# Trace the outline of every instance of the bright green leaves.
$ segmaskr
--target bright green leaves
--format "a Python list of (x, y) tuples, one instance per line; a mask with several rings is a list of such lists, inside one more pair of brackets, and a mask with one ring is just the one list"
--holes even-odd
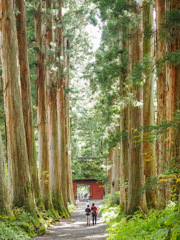
[(180, 234), (180, 217), (177, 205), (172, 202), (168, 205), (166, 209), (160, 211), (158, 210), (151, 210), (147, 215), (140, 212), (136, 212), (133, 216), (129, 216), (125, 217), (121, 211), (120, 212), (119, 206), (111, 206), (108, 201), (101, 209), (102, 215), (103, 220), (107, 222), (109, 226), (108, 231), (109, 235), (109, 239), (135, 239), (140, 240), (138, 239), (152, 240), (156, 239), (161, 240), (176, 240)]

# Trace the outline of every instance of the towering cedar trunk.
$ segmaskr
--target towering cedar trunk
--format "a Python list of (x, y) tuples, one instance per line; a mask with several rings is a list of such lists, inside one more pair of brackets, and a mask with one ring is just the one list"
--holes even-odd
[(28, 163), (28, 159), (26, 143), (25, 131), (24, 126), (22, 104), (20, 93), (20, 76), (18, 66), (18, 53), (17, 34), (15, 17), (13, 7), (13, 1), (9, 0), (2, 0), (2, 64), (3, 74), (4, 90), (5, 112), (6, 116), (7, 138), (8, 166), (10, 195), (13, 205), (19, 207), (25, 207), (29, 211), (34, 213), (36, 212), (36, 208), (33, 196)]
[[(71, 165), (71, 151), (70, 134), (70, 106), (69, 93), (67, 90), (65, 97), (65, 103), (66, 111), (65, 109), (66, 115), (66, 147), (67, 145), (66, 153), (66, 157), (68, 164), (68, 200), (69, 202), (73, 202), (74, 201), (73, 192), (72, 172)], [(69, 71), (70, 73), (70, 57), (67, 51), (66, 56), (66, 62), (65, 66), (67, 70), (67, 72), (65, 80), (65, 87), (68, 91), (69, 87), (69, 83), (70, 77)], [(68, 51), (70, 47), (69, 45), (69, 41), (67, 39), (66, 44), (66, 50)]]
[(38, 178), (37, 164), (36, 159), (36, 155), (34, 135), (33, 124), (33, 117), (32, 104), (31, 93), (30, 76), (29, 72), (28, 51), (27, 37), (26, 18), (26, 12), (25, 1), (23, 0), (17, 0), (16, 2), (16, 6), (18, 10), (18, 14), (16, 16), (17, 34), (18, 40), (19, 58), (20, 72), (21, 90), (22, 104), (23, 110), (24, 124), (26, 136), (26, 140), (28, 155), (30, 173), (32, 184), (33, 189), (35, 196), (37, 204), (39, 205), (41, 201), (40, 190)]
[[(128, 195), (127, 210), (127, 214), (132, 214), (140, 208), (144, 211), (148, 210), (147, 209), (145, 197), (145, 194), (141, 193), (141, 189), (144, 184), (144, 166), (142, 156), (142, 134), (143, 133), (139, 132), (139, 139), (136, 138), (137, 134), (136, 129), (138, 129), (142, 126), (143, 122), (143, 113), (141, 108), (137, 106), (130, 106), (128, 110), (129, 110), (129, 141), (128, 164)], [(142, 44), (141, 35), (142, 33), (141, 24), (139, 24), (138, 29), (133, 33), (133, 37), (132, 44), (130, 47), (130, 52), (132, 60), (132, 68), (136, 62), (142, 60)], [(131, 91), (136, 95), (134, 100), (139, 102), (143, 99), (142, 91), (142, 87), (133, 84)], [(140, 142), (136, 141), (140, 139)]]
[[(170, 66), (170, 72), (171, 90), (171, 97), (170, 101), (172, 106), (172, 110), (171, 114), (173, 114), (173, 111), (176, 111), (180, 109), (180, 65), (174, 66), (172, 63)], [(174, 136), (173, 143), (174, 141), (173, 152), (172, 156), (175, 160), (175, 167), (176, 169), (180, 169), (180, 130), (179, 128), (175, 129), (174, 130)], [(176, 51), (180, 49), (180, 33), (177, 26), (175, 25), (174, 24), (173, 35), (172, 34), (173, 41), (170, 47), (170, 52), (172, 52)], [(173, 0), (170, 4), (170, 10), (176, 9), (180, 9), (179, 1), (177, 0)], [(179, 201), (180, 199), (180, 184), (178, 181), (177, 184), (177, 197), (179, 194)]]
[[(127, 184), (128, 160), (128, 138), (126, 135), (126, 134), (128, 130), (128, 107), (127, 105), (123, 105), (121, 110), (120, 129), (123, 135), (122, 134), (122, 138), (120, 142), (120, 205), (123, 210), (126, 211), (127, 205)], [(122, 67), (122, 75), (120, 78), (120, 95), (121, 99), (124, 99), (126, 96), (125, 84), (125, 80), (127, 75), (127, 73)], [(119, 47), (121, 51), (127, 47), (127, 43), (124, 43), (123, 40), (123, 35), (125, 35), (126, 31), (126, 29), (122, 29), (120, 32), (119, 37), (120, 37), (119, 42)], [(120, 64), (122, 64), (122, 60), (120, 57)]]
[(108, 188), (109, 180), (108, 176), (109, 178), (108, 171), (108, 158), (106, 158), (105, 161), (105, 176), (107, 180), (107, 183), (106, 181), (104, 192), (105, 190), (105, 195), (108, 194)]
[(57, 93), (57, 89), (55, 79), (55, 75), (52, 71), (51, 67), (49, 67), (54, 65), (55, 58), (54, 60), (54, 54), (52, 53), (51, 44), (53, 41), (53, 32), (52, 28), (53, 24), (51, 11), (52, 7), (52, 5), (51, 0), (46, 0), (46, 38), (47, 60), (48, 64), (47, 65), (47, 89), (48, 111), (48, 122), (49, 144), (50, 166), (50, 187), (52, 199), (52, 202), (54, 207), (60, 214), (66, 216), (63, 212), (63, 207), (64, 207), (61, 190), (60, 179), (60, 163), (59, 152), (58, 135), (57, 112), (57, 101), (56, 97)]
[(115, 177), (114, 186), (114, 190), (117, 191), (115, 192), (120, 191), (120, 180), (119, 182), (120, 176), (120, 149), (119, 144), (118, 144), (115, 150)]
[(44, 53), (43, 34), (42, 11), (42, 0), (39, 1), (35, 14), (35, 31), (36, 35), (37, 57), (37, 63), (38, 61), (37, 70), (37, 89), (38, 111), (38, 138), (39, 156), (38, 154), (39, 162), (40, 187), (41, 191), (44, 205), (46, 209), (52, 208), (51, 207), (50, 193), (49, 176), (49, 162), (48, 139), (48, 128), (47, 123), (46, 100), (46, 80), (45, 57)]
[(111, 150), (108, 157), (108, 183), (107, 192), (108, 194), (111, 193), (112, 189), (112, 183), (113, 185), (112, 180), (112, 160), (113, 154), (112, 150)]
[(57, 26), (57, 44), (58, 52), (57, 54), (60, 60), (61, 60), (61, 64), (59, 70), (57, 78), (57, 89), (58, 87), (57, 96), (57, 105), (58, 119), (59, 127), (58, 125), (59, 133), (60, 152), (61, 168), (61, 182), (62, 192), (64, 203), (67, 210), (68, 207), (68, 196), (67, 192), (68, 184), (68, 171), (67, 167), (66, 150), (65, 129), (65, 92), (64, 94), (65, 88), (65, 79), (63, 71), (64, 71), (64, 61), (62, 61), (62, 57), (64, 59), (63, 49), (64, 47), (64, 43), (62, 33), (62, 2), (61, 0), (57, 0), (57, 6), (59, 10), (58, 19), (59, 17), (59, 23)]
[(119, 181), (120, 177), (120, 156), (119, 145), (117, 146), (112, 151), (112, 171), (111, 169), (112, 174), (111, 177), (112, 175), (111, 183), (112, 181), (111, 188), (111, 194), (115, 196), (114, 197), (113, 199), (115, 204), (119, 204), (119, 199), (117, 199), (116, 194), (120, 189), (120, 185)]
[[(120, 147), (121, 152), (120, 161), (120, 205), (122, 209), (126, 211), (127, 203), (127, 185), (128, 167), (128, 138), (126, 135), (126, 133), (128, 129), (128, 108), (129, 107), (125, 106), (122, 108), (121, 115), (121, 131), (124, 135), (122, 138)], [(124, 89), (124, 86), (123, 87)]]
[[(9, 215), (10, 211), (10, 205), (8, 191), (6, 179), (5, 166), (4, 156), (3, 149), (3, 145), (1, 135), (1, 130), (0, 133), (0, 215)], [(2, 20), (2, 1), (0, 0), (0, 20)], [(0, 23), (0, 34), (1, 32), (1, 25)], [(0, 42), (2, 42), (1, 38), (0, 37)], [(1, 49), (1, 45), (0, 47)]]
[[(154, 92), (153, 73), (147, 69), (145, 72), (145, 82), (143, 88), (143, 126), (153, 126), (154, 124)], [(145, 33), (149, 30), (153, 30), (153, 8), (152, 4), (147, 4), (147, 2), (144, 2), (143, 13), (143, 29), (144, 33), (143, 44), (143, 56), (146, 57), (150, 58), (151, 61), (153, 61), (154, 49), (154, 43), (153, 45), (154, 40), (152, 36), (150, 36), (150, 33)], [(146, 179), (146, 183), (150, 185), (151, 179), (152, 176), (153, 178), (156, 174), (156, 168), (155, 149), (155, 145), (149, 141), (148, 140), (148, 132), (145, 127), (143, 135), (144, 137), (143, 147), (144, 169)], [(154, 190), (146, 190), (146, 196), (147, 204), (149, 208), (155, 207), (156, 199), (156, 191)]]
[(120, 190), (119, 187), (119, 180), (120, 176), (119, 172), (120, 174), (119, 168), (120, 170), (119, 165), (119, 159), (120, 161), (119, 156), (120, 158), (119, 150), (119, 146), (118, 146), (112, 150), (112, 178), (111, 182), (112, 180), (111, 190), (111, 194), (116, 194), (114, 193)]
[(112, 184), (111, 185), (111, 194), (114, 195), (115, 191), (115, 180), (116, 176), (115, 175), (116, 171), (115, 173), (116, 165), (116, 151), (114, 147), (111, 151), (112, 151), (112, 166), (111, 171), (112, 169), (111, 180)]
[[(168, 102), (167, 104), (168, 99), (168, 95), (169, 87), (167, 83), (167, 77), (166, 68), (167, 67), (163, 66), (158, 70), (157, 89), (157, 101), (158, 105), (157, 116), (157, 123), (160, 123), (164, 121), (167, 121), (168, 117), (167, 108), (168, 110)], [(156, 0), (156, 9), (157, 17), (156, 15), (157, 33), (157, 59), (159, 60), (164, 57), (165, 57), (166, 53), (166, 42), (161, 37), (161, 32), (162, 26), (165, 22), (166, 2), (166, 0)], [(167, 151), (168, 145), (166, 140), (167, 136), (167, 133), (163, 133), (159, 139), (158, 141), (157, 158), (157, 164), (158, 174), (162, 174), (167, 168), (168, 164), (168, 156)], [(167, 196), (167, 185), (164, 181), (159, 184), (159, 191), (158, 202), (160, 208), (164, 208), (166, 204)]]
[[(0, 133), (0, 215), (9, 215), (10, 213), (10, 205), (8, 193), (6, 178), (5, 167), (5, 165), (3, 153), (3, 147), (2, 143), (1, 132)], [(1, 1), (0, 3), (1, 5)]]

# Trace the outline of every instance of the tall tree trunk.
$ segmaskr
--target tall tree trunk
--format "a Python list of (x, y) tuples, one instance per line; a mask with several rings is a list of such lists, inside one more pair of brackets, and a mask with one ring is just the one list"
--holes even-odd
[(61, 185), (63, 198), (66, 209), (68, 208), (68, 196), (67, 192), (68, 184), (68, 174), (66, 154), (66, 149), (65, 128), (65, 86), (64, 65), (64, 51), (63, 53), (64, 46), (64, 42), (62, 32), (62, 2), (61, 0), (57, 0), (57, 6), (59, 10), (58, 18), (59, 22), (57, 25), (57, 44), (58, 52), (57, 54), (61, 62), (57, 76), (57, 89), (58, 87), (57, 96), (57, 103), (58, 119), (59, 127), (58, 125), (59, 133), (60, 152), (61, 166)]
[(38, 61), (37, 70), (37, 89), (38, 111), (38, 142), (39, 152), (38, 156), (39, 160), (39, 167), (40, 183), (40, 187), (44, 205), (46, 209), (52, 208), (50, 195), (49, 172), (49, 161), (48, 138), (48, 134), (47, 115), (46, 92), (46, 77), (45, 58), (43, 38), (43, 33), (42, 10), (42, 0), (40, 0), (40, 1), (37, 6), (35, 14), (35, 31), (36, 35), (37, 57), (37, 63)]
[(107, 163), (108, 172), (107, 170), (108, 176), (107, 174), (108, 178), (108, 183), (107, 190), (107, 194), (111, 194), (112, 188), (112, 183), (113, 185), (112, 180), (112, 154), (113, 156), (112, 150), (111, 150), (108, 156), (108, 165)]
[[(144, 184), (144, 166), (142, 156), (142, 134), (139, 130), (139, 139), (136, 138), (137, 134), (136, 130), (138, 130), (143, 124), (143, 112), (141, 107), (135, 106), (130, 106), (128, 110), (129, 110), (129, 138), (128, 166), (128, 192), (127, 213), (132, 214), (140, 208), (144, 211), (148, 210), (147, 209), (145, 197), (145, 194), (141, 192), (141, 190)], [(142, 61), (142, 34), (141, 23), (140, 23), (137, 30), (133, 34), (133, 38), (132, 43), (130, 47), (130, 55), (132, 59), (131, 67), (133, 68), (134, 64), (139, 61)], [(134, 95), (134, 101), (141, 102), (143, 97), (142, 87), (137, 85), (134, 82), (131, 91)], [(137, 14), (137, 9), (136, 12)]]
[(3, 152), (3, 147), (2, 143), (1, 132), (0, 133), (0, 215), (9, 215), (10, 213), (10, 204), (7, 185), (6, 179), (5, 166), (5, 164)]
[[(162, 67), (158, 69), (157, 90), (157, 100), (158, 104), (157, 115), (157, 123), (159, 123), (164, 122), (168, 120), (168, 95), (169, 87), (167, 81), (167, 75), (166, 66), (162, 66)], [(157, 33), (157, 59), (159, 60), (165, 57), (167, 49), (166, 42), (161, 37), (161, 32), (163, 24), (165, 24), (166, 1), (167, 0), (156, 0), (156, 9), (157, 17), (156, 15)], [(158, 140), (157, 159), (158, 175), (162, 174), (167, 168), (168, 166), (168, 154), (167, 152), (168, 148), (167, 137), (168, 133), (166, 132), (162, 134), (161, 135)], [(168, 192), (168, 188), (166, 182), (163, 182), (159, 183), (159, 189), (158, 204), (160, 208), (164, 208), (166, 204)]]
[[(128, 182), (127, 184), (128, 178), (128, 136), (126, 136), (126, 134), (128, 130), (128, 107), (126, 106), (124, 106), (121, 113), (121, 131), (123, 135), (122, 138), (120, 148), (121, 153), (120, 160), (120, 205), (122, 209), (126, 211), (127, 205), (127, 190)], [(124, 89), (124, 86), (123, 87)]]
[[(148, 187), (146, 191), (146, 198), (148, 207), (155, 207), (156, 201), (156, 190), (148, 190), (151, 186), (151, 177), (155, 177), (156, 175), (156, 169), (155, 148), (155, 144), (150, 142), (149, 140), (148, 129), (147, 131), (145, 127), (143, 135), (144, 136), (143, 147), (143, 151), (144, 165), (145, 169), (144, 170), (146, 179), (146, 183)], [(143, 126), (153, 126), (154, 124), (154, 82), (152, 69), (146, 69), (145, 72), (145, 82), (143, 86)], [(151, 33), (153, 29), (153, 6), (145, 1), (144, 3), (143, 12), (143, 29), (144, 33), (143, 44), (143, 52), (144, 58), (149, 58), (149, 60), (153, 62), (154, 52), (154, 39), (151, 35)]]
[(52, 202), (54, 207), (62, 216), (66, 216), (66, 210), (63, 210), (64, 206), (61, 189), (61, 178), (60, 180), (61, 175), (59, 149), (58, 138), (58, 134), (57, 111), (57, 92), (56, 73), (52, 70), (54, 66), (55, 62), (54, 56), (53, 52), (51, 48), (51, 43), (53, 43), (53, 23), (51, 10), (52, 8), (52, 4), (51, 0), (46, 0), (46, 38), (47, 60), (48, 63), (47, 68), (47, 89), (48, 111), (48, 123), (49, 143), (50, 165), (50, 187), (52, 198)]
[(116, 192), (120, 191), (120, 145), (118, 144), (115, 150), (115, 176), (114, 189)]
[[(170, 102), (172, 106), (172, 109), (170, 118), (172, 118), (174, 111), (176, 112), (176, 111), (180, 110), (180, 65), (175, 66), (172, 64), (170, 64), (170, 74), (171, 88), (170, 86), (171, 91), (171, 95)], [(174, 131), (173, 140), (174, 144), (172, 147), (172, 156), (174, 160), (172, 164), (176, 169), (180, 169), (180, 128), (175, 128)], [(180, 33), (178, 28), (176, 24), (174, 24), (172, 35), (173, 40), (172, 43), (170, 47), (170, 52), (172, 52), (176, 51), (180, 49)], [(172, 0), (170, 3), (170, 11), (176, 9), (180, 10), (180, 5), (178, 0)], [(177, 180), (176, 184), (178, 185), (176, 186), (177, 192), (177, 200), (180, 200), (180, 184)]]
[(106, 181), (104, 189), (105, 193), (105, 195), (108, 194), (108, 189), (109, 181), (108, 168), (108, 159), (110, 158), (106, 158), (105, 161), (105, 173)]
[(121, 191), (120, 190), (120, 181), (119, 183), (120, 175), (120, 154), (119, 143), (112, 151), (112, 181), (111, 190), (111, 194), (114, 195), (114, 202), (115, 204), (119, 204), (119, 200), (121, 199), (117, 198), (117, 192)]
[(66, 155), (66, 147), (65, 128), (65, 95), (64, 90), (65, 92), (64, 80), (65, 82), (64, 76), (59, 79), (58, 88), (59, 90), (58, 99), (57, 99), (59, 103), (58, 105), (58, 109), (60, 118), (59, 120), (60, 124), (60, 134), (61, 138), (60, 145), (60, 150), (61, 168), (61, 182), (63, 183), (62, 186), (62, 192), (64, 201), (66, 208), (68, 205), (68, 197), (67, 192), (68, 184), (67, 186), (68, 180), (68, 167)]
[(116, 151), (114, 147), (111, 151), (112, 151), (112, 170), (111, 183), (112, 181), (111, 188), (111, 195), (114, 195), (115, 193), (115, 186), (116, 172)]
[(34, 135), (33, 122), (32, 100), (31, 97), (31, 89), (29, 69), (28, 54), (27, 32), (26, 23), (26, 12), (25, 1), (23, 0), (17, 0), (16, 2), (16, 6), (18, 10), (18, 14), (16, 15), (17, 33), (18, 40), (19, 58), (20, 72), (21, 90), (22, 104), (23, 110), (24, 124), (26, 136), (26, 141), (28, 154), (29, 166), (32, 183), (33, 190), (35, 195), (37, 205), (39, 205), (41, 202), (40, 186), (39, 186), (37, 166), (36, 155)]
[[(128, 168), (128, 138), (127, 134), (128, 130), (128, 107), (126, 102), (122, 107), (121, 110), (120, 126), (120, 130), (122, 134), (122, 138), (120, 142), (120, 205), (123, 210), (126, 211), (127, 207), (127, 190), (128, 182), (127, 184)], [(127, 75), (127, 71), (122, 67), (121, 66), (122, 75), (120, 78), (120, 97), (123, 101), (127, 94), (125, 88), (125, 83)], [(122, 27), (121, 31), (119, 33), (119, 48), (122, 52), (123, 51), (128, 47), (128, 43), (123, 41), (123, 37), (125, 36), (126, 32), (126, 28)], [(121, 55), (120, 62), (120, 64), (123, 65), (123, 60)]]
[(70, 102), (68, 88), (69, 90), (70, 72), (70, 57), (68, 52), (70, 47), (70, 44), (68, 40), (66, 40), (66, 52), (67, 50), (66, 57), (66, 62), (65, 67), (67, 70), (66, 76), (65, 79), (65, 88), (67, 89), (65, 97), (65, 102), (66, 124), (66, 147), (67, 145), (66, 152), (66, 156), (68, 164), (68, 200), (69, 202), (73, 202), (74, 201), (73, 190), (72, 174), (71, 163), (71, 151), (70, 134)]
[(8, 166), (10, 195), (13, 205), (19, 207), (25, 207), (29, 211), (36, 213), (36, 208), (33, 194), (32, 193), (32, 187), (30, 178), (26, 140), (23, 117), (22, 102), (20, 94), (20, 78), (18, 57), (18, 53), (17, 34), (15, 17), (13, 7), (13, 1), (9, 0), (2, 0), (2, 66), (3, 72), (4, 92), (5, 112), (6, 116), (7, 138)]

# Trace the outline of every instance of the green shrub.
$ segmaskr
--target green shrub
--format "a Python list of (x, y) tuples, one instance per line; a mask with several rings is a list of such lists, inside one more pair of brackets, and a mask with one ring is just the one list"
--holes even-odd
[(175, 240), (180, 239), (180, 219), (179, 208), (175, 203), (171, 202), (166, 209), (162, 210), (151, 210), (146, 214), (137, 211), (134, 215), (130, 216), (125, 216), (123, 212), (121, 212), (119, 206), (110, 207), (108, 204), (104, 205), (102, 209), (102, 219), (109, 224), (107, 230), (109, 234), (109, 238), (107, 239), (112, 239), (117, 240), (124, 239), (131, 240), (129, 239), (146, 240)]
[(19, 239), (23, 240), (30, 239), (30, 236), (22, 229), (17, 226), (12, 225), (11, 223), (5, 222), (0, 222), (0, 239), (3, 240), (17, 240), (15, 239), (19, 240)]
[(6, 239), (7, 240), (11, 240), (9, 239), (16, 240), (14, 239), (20, 240), (18, 239), (24, 240), (29, 239), (34, 236), (38, 234), (43, 234), (47, 228), (48, 227), (48, 223), (41, 217), (43, 216), (36, 217), (38, 216), (33, 216), (32, 214), (27, 212), (22, 208), (14, 208), (13, 211), (13, 218), (4, 217), (0, 216), (0, 239), (2, 240)]

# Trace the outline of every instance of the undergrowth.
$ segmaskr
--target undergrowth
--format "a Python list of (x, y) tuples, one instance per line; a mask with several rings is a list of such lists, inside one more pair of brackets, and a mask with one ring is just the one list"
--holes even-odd
[(52, 212), (46, 212), (42, 213), (37, 217), (39, 218), (35, 217), (30, 213), (26, 212), (23, 208), (15, 208), (17, 209), (13, 209), (13, 216), (9, 217), (0, 216), (0, 239), (3, 240), (20, 240), (18, 239), (24, 240), (32, 238), (34, 236), (38, 235), (42, 235), (46, 231), (49, 224), (55, 222), (55, 220), (59, 220), (60, 219), (55, 219), (55, 217)]
[(74, 203), (73, 204), (69, 204), (68, 207), (69, 212), (71, 213), (75, 211), (76, 211), (76, 207)]
[[(0, 240), (25, 240), (30, 239), (35, 236), (38, 235), (42, 235), (46, 231), (48, 227), (51, 223), (54, 224), (58, 221), (61, 219), (59, 218), (57, 213), (53, 211), (47, 211), (37, 213), (39, 214), (38, 218), (33, 216), (32, 214), (27, 212), (22, 208), (15, 208), (11, 217), (5, 216), (0, 216)], [(68, 207), (69, 211), (72, 212), (76, 210), (75, 205), (71, 203)]]
[(166, 209), (162, 210), (150, 210), (146, 215), (140, 211), (131, 216), (128, 216), (123, 213), (118, 205), (113, 205), (111, 201), (106, 201), (104, 205), (100, 207), (101, 215), (102, 213), (102, 218), (108, 225), (107, 231), (109, 234), (109, 239), (118, 240), (122, 239), (133, 240), (135, 239), (140, 240), (180, 240), (180, 209), (178, 205), (174, 202), (170, 202)]

